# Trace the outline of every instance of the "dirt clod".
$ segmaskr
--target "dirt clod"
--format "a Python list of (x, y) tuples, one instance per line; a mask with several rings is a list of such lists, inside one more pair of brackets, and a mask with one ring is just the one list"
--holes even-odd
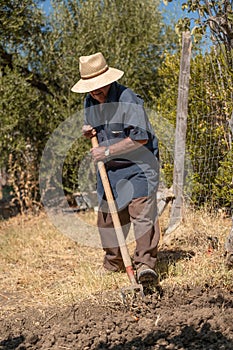
[[(187, 350), (209, 349), (216, 350), (233, 350), (233, 326), (232, 322), (233, 306), (233, 292), (225, 290), (208, 290), (202, 291), (193, 289), (185, 291), (174, 290), (165, 292), (161, 299), (156, 293), (134, 301), (127, 308), (112, 291), (106, 300), (103, 295), (95, 298), (95, 302), (87, 300), (77, 305), (73, 305), (65, 309), (36, 310), (26, 309), (7, 318), (0, 318), (0, 350), (6, 350), (10, 349), (23, 350), (73, 349), (78, 350), (88, 349), (93, 350), (112, 350), (129, 349), (142, 350), (146, 349)], [(107, 301), (111, 296), (111, 306)]]

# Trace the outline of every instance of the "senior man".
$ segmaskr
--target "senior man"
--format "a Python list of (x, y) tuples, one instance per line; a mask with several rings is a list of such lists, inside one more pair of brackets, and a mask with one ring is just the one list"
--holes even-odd
[[(98, 52), (92, 55), (79, 57), (80, 80), (70, 89), (77, 93), (87, 93), (84, 103), (85, 118), (83, 129), (83, 135), (88, 138), (97, 136), (99, 147), (90, 149), (94, 162), (104, 161), (110, 183), (116, 203), (119, 217), (125, 237), (127, 237), (131, 223), (133, 224), (136, 244), (133, 261), (137, 274), (137, 278), (140, 283), (151, 281), (158, 281), (158, 276), (156, 272), (157, 250), (160, 236), (160, 232), (157, 211), (157, 201), (156, 197), (159, 181), (159, 159), (158, 142), (145, 111), (142, 98), (127, 87), (116, 82), (123, 76), (124, 72), (118, 69), (109, 67), (102, 53)], [(109, 211), (100, 177), (97, 172), (97, 189), (99, 205), (97, 222), (102, 244), (105, 253), (103, 268), (106, 272), (113, 272), (124, 271), (124, 265), (114, 229), (112, 218)]]

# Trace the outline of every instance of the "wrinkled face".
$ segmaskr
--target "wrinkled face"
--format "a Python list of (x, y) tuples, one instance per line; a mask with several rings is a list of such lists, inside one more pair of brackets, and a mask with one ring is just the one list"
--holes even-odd
[(110, 84), (108, 85), (107, 85), (98, 89), (91, 91), (90, 94), (92, 97), (93, 98), (99, 102), (100, 103), (104, 103), (106, 101), (107, 97), (111, 84)]

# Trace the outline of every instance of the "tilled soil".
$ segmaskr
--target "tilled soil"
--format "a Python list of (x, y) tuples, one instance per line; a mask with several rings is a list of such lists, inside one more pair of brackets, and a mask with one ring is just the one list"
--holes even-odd
[(233, 350), (233, 292), (218, 288), (210, 290), (207, 285), (205, 289), (196, 289), (160, 291), (148, 295), (144, 298), (129, 296), (124, 302), (119, 292), (112, 292), (95, 296), (78, 304), (71, 305), (65, 308), (35, 309), (27, 308), (16, 314), (12, 314), (0, 319), (0, 350), (14, 349), (21, 350), (30, 349), (35, 350), (39, 349), (48, 350), (52, 349), (93, 350), (109, 349), (114, 350), (126, 349), (135, 350), (151, 349), (208, 350)]

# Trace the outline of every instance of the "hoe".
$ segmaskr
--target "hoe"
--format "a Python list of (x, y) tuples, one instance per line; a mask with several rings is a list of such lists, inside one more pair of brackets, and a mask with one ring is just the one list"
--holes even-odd
[[(128, 277), (131, 284), (130, 286), (122, 288), (122, 294), (125, 298), (125, 292), (129, 291), (133, 292), (139, 291), (142, 297), (144, 297), (143, 287), (142, 284), (137, 283), (134, 272), (131, 259), (129, 254), (124, 235), (119, 218), (116, 206), (110, 185), (105, 166), (103, 161), (98, 161), (97, 164), (101, 179), (104, 189), (107, 201), (112, 218), (114, 227), (116, 234), (122, 257), (123, 261), (126, 271)], [(96, 135), (91, 138), (93, 148), (99, 146), (98, 141)]]

